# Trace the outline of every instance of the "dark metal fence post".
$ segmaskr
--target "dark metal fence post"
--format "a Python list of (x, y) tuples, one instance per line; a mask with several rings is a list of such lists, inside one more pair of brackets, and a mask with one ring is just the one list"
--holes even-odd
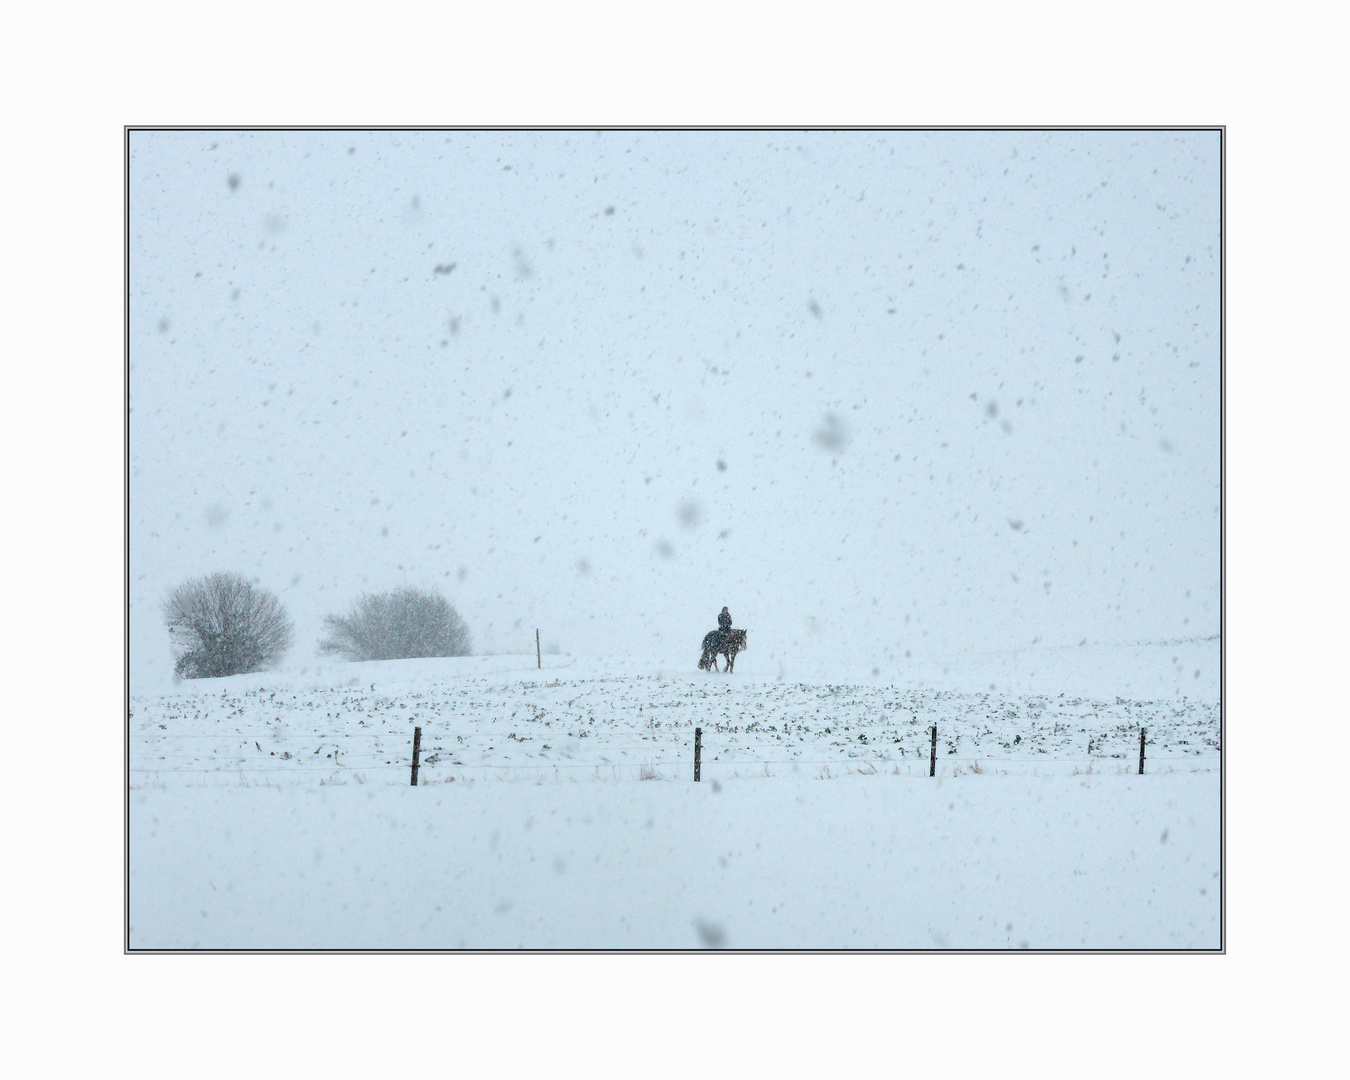
[(412, 757), (411, 786), (417, 786), (419, 762), (421, 729), (418, 725), (414, 730), (413, 753)]
[(537, 666), (540, 670), (542, 667), (542, 663), (540, 647), (539, 630), (536, 629)]
[(931, 729), (930, 767), (930, 777), (935, 776), (935, 768), (937, 731), (936, 724)]
[(1144, 775), (1145, 751), (1145, 742), (1146, 728), (1141, 727), (1139, 750), (1139, 774)]
[(694, 781), (698, 783), (701, 779), (701, 728), (696, 726), (695, 735), (694, 760)]

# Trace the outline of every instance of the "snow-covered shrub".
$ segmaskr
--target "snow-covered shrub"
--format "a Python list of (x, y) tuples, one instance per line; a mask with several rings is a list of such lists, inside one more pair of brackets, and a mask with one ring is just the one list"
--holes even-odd
[(448, 601), (437, 592), (410, 587), (378, 594), (362, 594), (347, 616), (329, 615), (323, 620), (329, 635), (319, 643), (323, 653), (335, 653), (351, 661), (457, 656), (471, 655), (470, 629)]
[(172, 589), (164, 600), (162, 610), (176, 657), (175, 674), (182, 678), (219, 677), (261, 670), (275, 663), (285, 654), (293, 641), (293, 625), (277, 596), (249, 582), (239, 574), (223, 572), (189, 580)]

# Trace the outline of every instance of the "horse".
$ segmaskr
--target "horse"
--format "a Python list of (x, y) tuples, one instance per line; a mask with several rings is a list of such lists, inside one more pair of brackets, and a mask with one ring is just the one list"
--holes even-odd
[(698, 669), (718, 671), (716, 656), (720, 653), (727, 658), (727, 672), (733, 671), (736, 653), (747, 649), (745, 629), (732, 629), (725, 631), (711, 631), (704, 638), (702, 644), (702, 655), (698, 665)]

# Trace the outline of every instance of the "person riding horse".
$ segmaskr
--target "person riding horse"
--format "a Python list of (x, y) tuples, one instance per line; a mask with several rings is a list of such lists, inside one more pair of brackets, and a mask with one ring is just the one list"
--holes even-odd
[(716, 655), (720, 653), (727, 657), (727, 671), (733, 670), (735, 655), (746, 648), (746, 630), (732, 630), (732, 618), (727, 607), (724, 606), (718, 617), (719, 629), (708, 633), (703, 640), (701, 658), (698, 665), (701, 670), (716, 670)]

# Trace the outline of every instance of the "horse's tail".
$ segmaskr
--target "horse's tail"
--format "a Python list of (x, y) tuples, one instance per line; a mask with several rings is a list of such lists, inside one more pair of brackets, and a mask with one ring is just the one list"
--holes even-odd
[(701, 654), (698, 667), (702, 670), (707, 670), (713, 666), (713, 660), (721, 644), (720, 636), (718, 631), (711, 631), (702, 639)]

